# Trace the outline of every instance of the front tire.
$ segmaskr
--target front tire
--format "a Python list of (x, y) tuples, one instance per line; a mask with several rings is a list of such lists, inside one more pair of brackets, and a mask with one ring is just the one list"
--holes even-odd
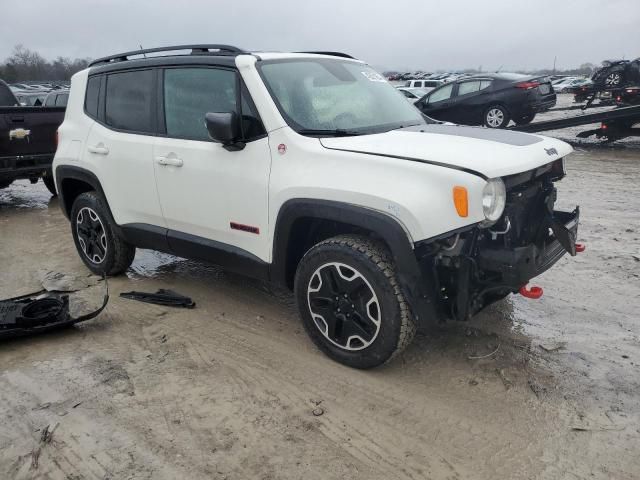
[(351, 367), (363, 369), (376, 367), (394, 358), (409, 344), (415, 335), (416, 327), (407, 303), (398, 283), (394, 266), (388, 249), (381, 243), (363, 236), (345, 235), (331, 238), (316, 245), (307, 252), (299, 263), (295, 278), (295, 296), (305, 329), (317, 347), (334, 360)]
[(486, 109), (484, 116), (484, 125), (489, 128), (506, 128), (510, 121), (510, 115), (508, 111), (504, 106), (500, 105), (493, 105)]
[(532, 122), (536, 115), (535, 113), (531, 114), (530, 114), (522, 116), (522, 117), (515, 121), (516, 125), (526, 125)]
[(89, 192), (79, 195), (74, 202), (70, 214), (72, 234), (76, 248), (85, 265), (95, 274), (117, 275), (125, 271), (131, 264), (135, 256), (135, 247), (125, 242), (119, 234), (116, 226), (111, 216), (105, 200), (95, 192)]

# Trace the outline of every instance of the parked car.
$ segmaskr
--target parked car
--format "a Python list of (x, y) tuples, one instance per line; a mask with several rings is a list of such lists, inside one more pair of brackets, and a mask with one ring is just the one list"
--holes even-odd
[(590, 83), (590, 80), (582, 77), (568, 77), (552, 82), (555, 93), (565, 93), (569, 92), (571, 88), (581, 86)]
[(605, 88), (611, 88), (624, 87), (633, 84), (640, 84), (640, 57), (632, 61), (626, 60), (607, 60), (602, 63), (602, 67), (592, 74), (592, 81), (596, 87)]
[(42, 89), (43, 88), (27, 84), (21, 83), (15, 83), (10, 85), (12, 86), (10, 87), (14, 87), (23, 91), (38, 91)]
[(640, 86), (632, 86), (616, 91), (612, 92), (616, 105), (621, 106), (629, 106), (640, 105)]
[(412, 80), (406, 81), (404, 86), (408, 88), (427, 88), (431, 90), (438, 87), (444, 83), (444, 82), (437, 80), (433, 80), (427, 79), (429, 80)]
[[(371, 67), (344, 54), (246, 52), (226, 45), (195, 45), (128, 52), (100, 59), (73, 76), (66, 117), (59, 131), (60, 144), (53, 164), (62, 209), (71, 222), (71, 234), (80, 258), (93, 273), (114, 275), (124, 272), (134, 259), (136, 247), (156, 249), (220, 264), (225, 268), (293, 288), (304, 327), (317, 346), (330, 357), (351, 367), (371, 368), (390, 360), (410, 342), (418, 326), (448, 318), (466, 320), (485, 306), (514, 292), (538, 295), (523, 288), (529, 280), (554, 265), (567, 251), (575, 255), (579, 212), (554, 212), (555, 182), (564, 176), (563, 159), (573, 148), (559, 140), (509, 131), (501, 132), (434, 123), (405, 101), (400, 93)], [(140, 56), (163, 51), (163, 56)]]
[(424, 113), (434, 119), (469, 125), (484, 125), (491, 128), (506, 128), (512, 119), (518, 124), (530, 123), (537, 113), (547, 110), (556, 104), (556, 95), (547, 77), (533, 77), (514, 74), (500, 74), (478, 75), (461, 79), (444, 85), (432, 91), (414, 105)]
[(396, 88), (412, 103), (416, 102), (426, 95), (430, 91), (434, 88), (418, 88), (400, 87)]
[(28, 179), (34, 184), (41, 177), (51, 193), (55, 195), (55, 186), (51, 171), (51, 166), (56, 148), (56, 129), (62, 122), (64, 115), (64, 108), (49, 108), (20, 106), (18, 100), (4, 82), (0, 80), (0, 189), (8, 187), (14, 181), (18, 179)]
[(46, 92), (37, 92), (33, 93), (27, 92), (17, 92), (16, 96), (21, 106), (34, 106), (38, 107), (43, 105), (47, 94)]
[(44, 106), (48, 107), (49, 106), (53, 106), (66, 107), (68, 100), (69, 95), (69, 91), (60, 89), (58, 90), (53, 90), (46, 95), (44, 102)]

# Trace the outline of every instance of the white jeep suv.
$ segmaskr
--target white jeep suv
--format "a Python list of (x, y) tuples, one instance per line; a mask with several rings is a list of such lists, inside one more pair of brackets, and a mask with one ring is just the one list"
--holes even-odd
[(536, 135), (442, 124), (422, 115), (384, 78), (364, 63), (340, 53), (251, 53), (226, 45), (188, 45), (123, 53), (94, 61), (89, 68), (74, 75), (54, 166), (57, 188), (79, 255), (91, 271), (115, 276), (129, 268), (137, 248), (148, 248), (219, 264), (224, 268), (293, 288), (304, 325), (312, 340), (331, 358), (357, 368), (371, 368), (389, 360), (410, 342), (418, 326), (447, 319), (466, 320), (485, 306), (517, 291), (531, 296), (539, 292), (525, 289), (528, 281), (553, 265), (566, 251), (575, 256), (579, 212), (554, 212), (555, 182), (564, 176), (564, 157), (573, 150), (566, 143)]

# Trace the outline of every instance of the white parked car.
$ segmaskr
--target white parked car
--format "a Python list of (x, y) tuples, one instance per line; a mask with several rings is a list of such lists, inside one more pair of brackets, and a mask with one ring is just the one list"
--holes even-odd
[(535, 297), (540, 291), (524, 289), (528, 282), (558, 261), (566, 251), (575, 254), (579, 211), (555, 212), (556, 182), (564, 176), (564, 159), (573, 149), (562, 141), (523, 133), (440, 124), (421, 115), (392, 85), (366, 64), (342, 54), (286, 53), (253, 53), (222, 45), (195, 45), (123, 53), (94, 61), (89, 68), (74, 75), (53, 168), (61, 207), (70, 220), (72, 237), (81, 259), (92, 272), (116, 275), (127, 270), (139, 246), (220, 264), (224, 268), (293, 288), (302, 320), (311, 339), (330, 357), (351, 367), (372, 368), (390, 360), (409, 344), (417, 327), (447, 319), (466, 320), (487, 305), (517, 291)]
[(405, 97), (409, 102), (414, 103), (419, 100), (434, 88), (418, 88), (400, 87), (396, 87)]
[(561, 79), (552, 82), (553, 89), (558, 93), (565, 93), (571, 88), (580, 86), (590, 82), (590, 80), (582, 77), (569, 77)]
[(424, 88), (435, 89), (445, 83), (439, 80), (431, 80), (425, 79), (427, 80), (410, 80), (406, 81), (404, 87), (409, 88)]

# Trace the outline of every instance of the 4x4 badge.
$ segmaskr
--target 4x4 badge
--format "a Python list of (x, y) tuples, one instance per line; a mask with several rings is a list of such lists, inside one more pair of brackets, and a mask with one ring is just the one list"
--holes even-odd
[(556, 149), (554, 148), (548, 148), (550, 149), (545, 148), (546, 153), (551, 156), (552, 155), (558, 155), (558, 153)]

